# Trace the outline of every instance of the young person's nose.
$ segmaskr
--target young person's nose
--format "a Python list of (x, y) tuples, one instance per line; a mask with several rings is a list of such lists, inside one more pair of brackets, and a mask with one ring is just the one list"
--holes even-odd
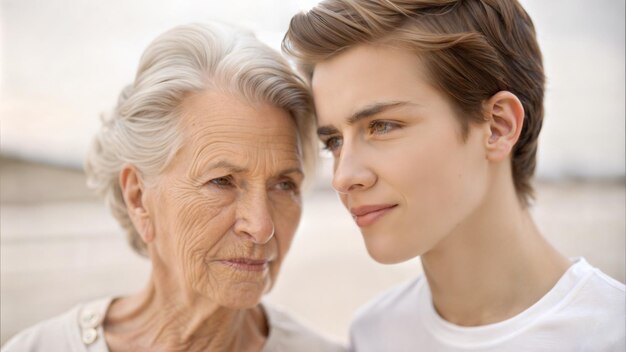
[(357, 153), (353, 150), (351, 150), (344, 145), (341, 154), (335, 162), (334, 174), (333, 176), (332, 185), (335, 190), (340, 193), (348, 193), (361, 190), (366, 190), (375, 184), (376, 180), (376, 176), (363, 160), (364, 156)]

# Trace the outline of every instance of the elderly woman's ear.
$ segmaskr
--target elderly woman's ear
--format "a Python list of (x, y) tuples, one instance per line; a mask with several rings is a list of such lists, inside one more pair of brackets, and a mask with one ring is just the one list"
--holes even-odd
[(132, 165), (127, 164), (121, 169), (119, 180), (123, 197), (127, 207), (128, 214), (135, 228), (145, 243), (150, 243), (154, 238), (154, 229), (152, 225), (152, 221), (147, 207), (145, 203), (145, 188), (141, 173)]

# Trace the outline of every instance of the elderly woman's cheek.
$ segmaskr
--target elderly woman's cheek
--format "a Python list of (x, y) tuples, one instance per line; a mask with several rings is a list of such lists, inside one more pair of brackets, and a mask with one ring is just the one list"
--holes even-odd
[(225, 200), (229, 197), (208, 197), (200, 193), (188, 193), (186, 197), (179, 199), (177, 206), (178, 210), (176, 216), (178, 224), (176, 231), (178, 237), (182, 237), (193, 242), (203, 239), (209, 234), (208, 227), (218, 216), (222, 212), (229, 206)]
[(206, 281), (206, 261), (217, 245), (230, 228), (232, 224), (228, 222), (230, 209), (226, 201), (228, 197), (210, 197), (196, 194), (188, 196), (181, 208), (178, 218), (179, 224), (177, 233), (178, 241), (176, 249), (183, 263), (185, 274), (190, 281)]

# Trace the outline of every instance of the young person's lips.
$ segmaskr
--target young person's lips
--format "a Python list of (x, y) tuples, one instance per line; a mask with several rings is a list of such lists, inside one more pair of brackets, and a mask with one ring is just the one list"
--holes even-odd
[(370, 205), (353, 208), (349, 209), (355, 221), (359, 227), (365, 227), (373, 224), (379, 219), (385, 215), (397, 206), (397, 204), (381, 204), (377, 205)]

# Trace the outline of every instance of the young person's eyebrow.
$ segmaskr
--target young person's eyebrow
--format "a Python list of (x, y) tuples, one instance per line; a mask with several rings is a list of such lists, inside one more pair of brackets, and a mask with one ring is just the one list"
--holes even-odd
[(351, 125), (361, 120), (378, 114), (388, 110), (402, 106), (414, 104), (406, 101), (390, 101), (388, 102), (381, 102), (372, 104), (367, 106), (356, 112), (351, 116), (347, 119), (347, 123)]
[[(415, 105), (415, 103), (404, 101), (389, 101), (387, 102), (381, 102), (372, 104), (367, 106), (356, 112), (347, 119), (347, 123), (350, 125), (354, 124), (360, 120), (368, 118), (388, 110), (403, 106), (410, 105)], [(327, 126), (322, 126), (317, 129), (318, 136), (325, 136), (332, 135), (338, 133), (338, 131), (334, 126), (329, 125)]]
[(318, 136), (327, 136), (332, 135), (338, 133), (338, 131), (335, 127), (331, 126), (322, 126), (318, 128), (317, 131)]

